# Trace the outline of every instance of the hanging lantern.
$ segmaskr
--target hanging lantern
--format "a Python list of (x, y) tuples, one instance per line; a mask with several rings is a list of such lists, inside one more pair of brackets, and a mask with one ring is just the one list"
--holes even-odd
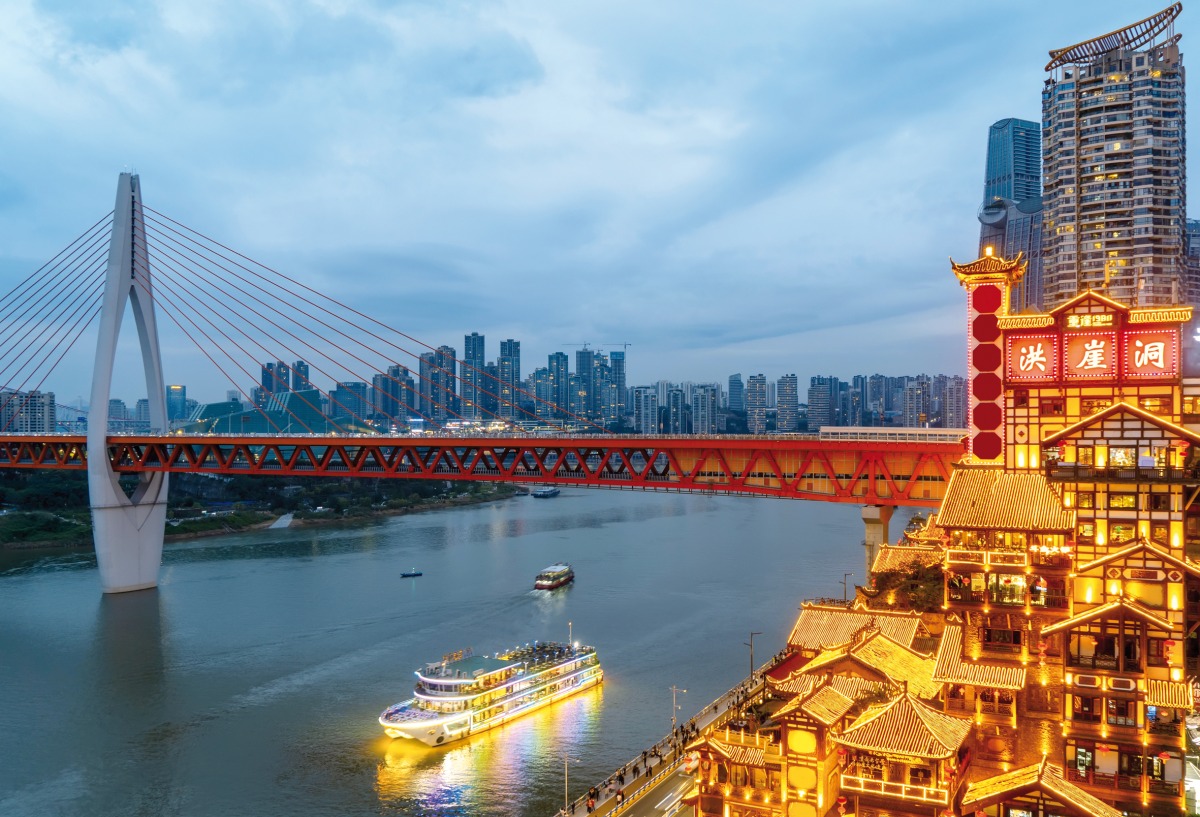
[(848, 802), (846, 796), (838, 796), (837, 801), (838, 805), (843, 806)]
[(839, 746), (836, 751), (839, 758), (843, 758), (847, 755), (847, 751), (842, 747)]
[(1164, 763), (1172, 757), (1169, 752), (1163, 751), (1158, 754), (1157, 758)]
[(1173, 639), (1169, 639), (1164, 642), (1164, 646), (1169, 649), (1175, 647), (1176, 643)]

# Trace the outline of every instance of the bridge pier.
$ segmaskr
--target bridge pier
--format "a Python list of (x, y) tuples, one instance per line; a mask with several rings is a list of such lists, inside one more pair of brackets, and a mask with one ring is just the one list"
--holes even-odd
[(147, 255), (138, 176), (123, 172), (119, 178), (105, 286), (98, 335), (87, 434), (87, 472), (95, 548), (103, 591), (110, 594), (157, 587), (165, 528), (169, 476), (165, 472), (141, 473), (133, 495), (126, 495), (108, 457), (108, 410), (117, 345), (122, 319), (127, 306), (131, 309), (137, 330), (149, 403), (151, 434), (164, 434), (168, 431), (164, 383), (153, 304), (149, 260)]
[(864, 546), (866, 563), (865, 568), (865, 575), (869, 581), (870, 572), (881, 545), (887, 544), (889, 540), (888, 531), (888, 526), (894, 511), (893, 506), (873, 505), (864, 505), (862, 509), (862, 516), (865, 526)]

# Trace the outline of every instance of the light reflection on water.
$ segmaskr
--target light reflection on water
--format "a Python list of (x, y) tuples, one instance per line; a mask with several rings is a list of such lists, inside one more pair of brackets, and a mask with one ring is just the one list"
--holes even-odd
[[(670, 726), (671, 685), (688, 688), (680, 715), (686, 718), (741, 680), (747, 670), (746, 633), (755, 630), (758, 660), (781, 648), (803, 598), (835, 594), (844, 571), (862, 572), (861, 524), (857, 507), (691, 495), (567, 490), (551, 501), (518, 498), (486, 505), (388, 519), (365, 527), (267, 531), (169, 544), (158, 591), (103, 598), (90, 553), (0, 553), (0, 699), (17, 705), (0, 707), (0, 815), (59, 815), (352, 815), (527, 817), (553, 814), (563, 803), (563, 752), (570, 756), (570, 795), (575, 798), (664, 735)], [(532, 640), (566, 640), (570, 621), (576, 639), (597, 647), (606, 674), (603, 685), (441, 750), (383, 736), (376, 718), (385, 707), (411, 696), (414, 668), (467, 645), (488, 653)], [(574, 586), (548, 594), (530, 589), (536, 572), (555, 561), (571, 561), (578, 577)], [(399, 579), (400, 570), (422, 569), (419, 579)]]

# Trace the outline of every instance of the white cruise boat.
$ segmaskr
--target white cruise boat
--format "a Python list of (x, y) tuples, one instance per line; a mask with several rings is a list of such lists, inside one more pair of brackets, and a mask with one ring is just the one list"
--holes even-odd
[(443, 745), (507, 722), (556, 701), (599, 684), (604, 676), (594, 647), (550, 642), (535, 642), (492, 656), (475, 656), (468, 650), (444, 656), (441, 662), (428, 664), (415, 672), (417, 678), (414, 697), (389, 707), (378, 718), (388, 736), (415, 739), (432, 746)]

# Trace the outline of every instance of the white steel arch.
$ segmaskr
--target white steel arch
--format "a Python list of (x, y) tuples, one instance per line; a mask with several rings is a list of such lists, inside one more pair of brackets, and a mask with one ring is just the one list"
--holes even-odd
[(118, 593), (155, 587), (158, 581), (166, 519), (168, 476), (165, 472), (143, 473), (131, 498), (124, 493), (107, 455), (108, 412), (117, 343), (126, 306), (131, 307), (139, 339), (150, 412), (151, 434), (164, 434), (168, 431), (164, 384), (141, 208), (140, 184), (137, 175), (122, 173), (119, 179), (92, 386), (87, 439), (89, 453), (87, 468), (95, 547), (104, 593)]

